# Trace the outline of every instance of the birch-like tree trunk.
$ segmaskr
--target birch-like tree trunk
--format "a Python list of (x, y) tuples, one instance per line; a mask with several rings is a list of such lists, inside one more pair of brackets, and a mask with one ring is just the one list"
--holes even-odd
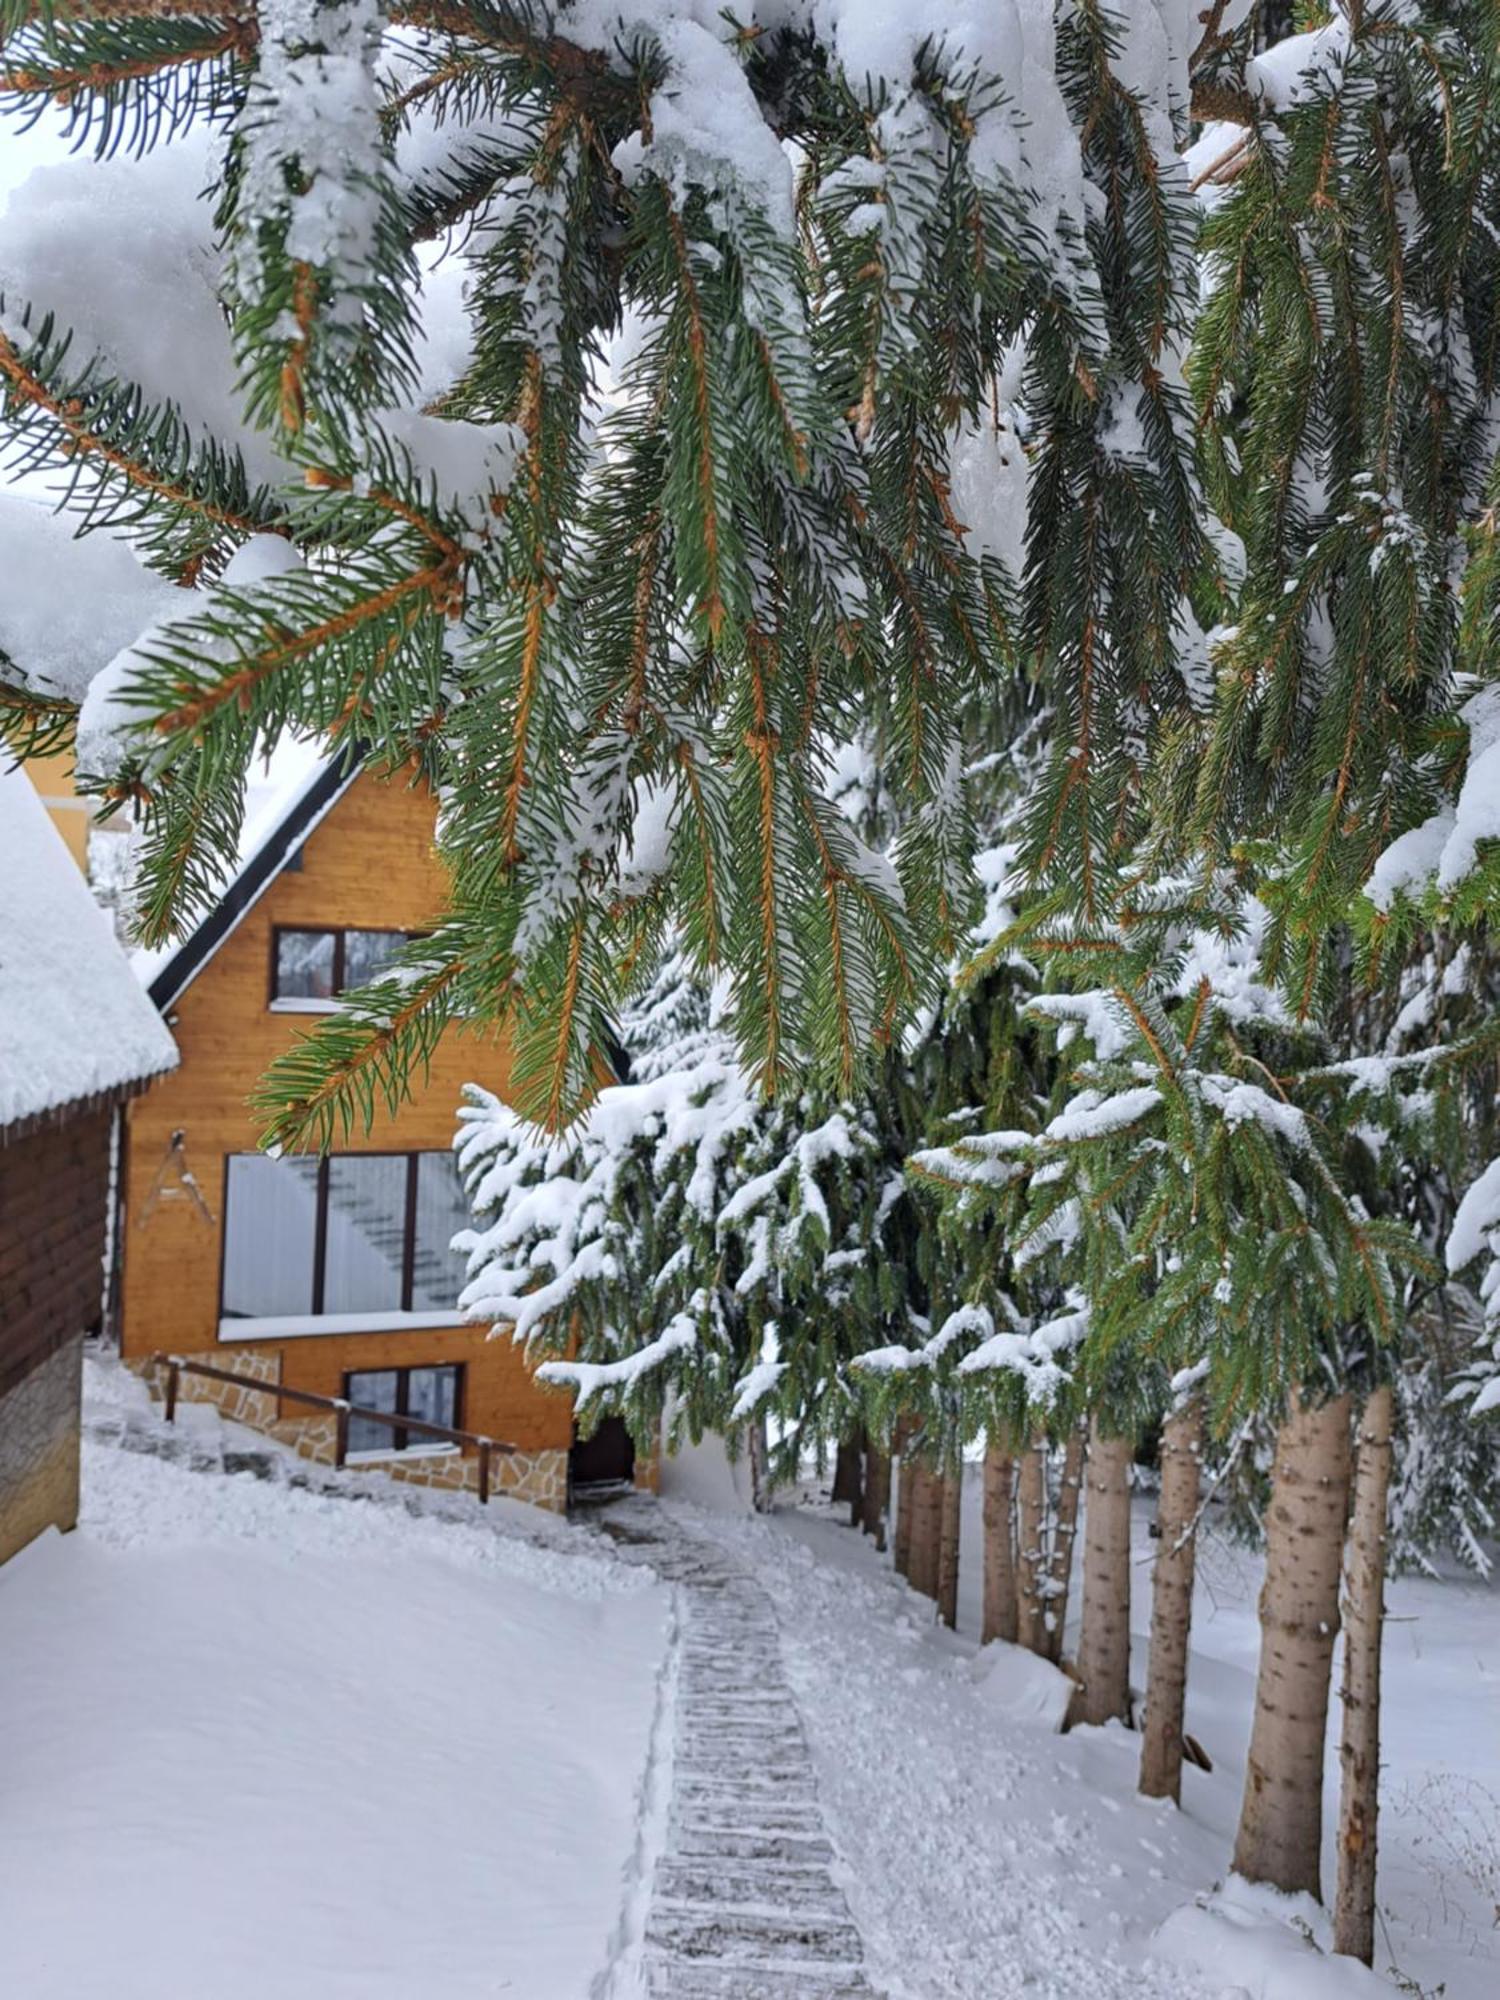
[(1046, 1488), (1044, 1456), (1046, 1441), (1039, 1433), (1020, 1454), (1017, 1484), (1017, 1599), (1018, 1643), (1039, 1654), (1046, 1655), (1045, 1592), (1047, 1553), (1045, 1544)]
[(1094, 1416), (1089, 1439), (1082, 1590), (1082, 1615), (1076, 1663), (1078, 1683), (1072, 1700), (1070, 1718), (1074, 1722), (1101, 1724), (1113, 1719), (1130, 1720), (1130, 1441), (1109, 1434)]
[(1061, 1662), (1077, 1535), (1078, 1516), (1083, 1483), (1085, 1452), (1083, 1428), (1075, 1425), (1066, 1441), (1050, 1555), (1044, 1586), (1045, 1655), (1054, 1665)]
[(992, 1440), (987, 1447), (983, 1470), (983, 1526), (984, 1530), (982, 1644), (995, 1639), (1016, 1643), (1018, 1618), (1013, 1490), (1015, 1461), (1006, 1445)]
[(951, 1629), (957, 1627), (963, 1468), (961, 1459), (957, 1466), (945, 1471), (938, 1480), (940, 1524), (937, 1600), (941, 1621)]
[(1196, 1395), (1167, 1417), (1161, 1439), (1161, 1485), (1158, 1510), (1159, 1541), (1154, 1563), (1151, 1631), (1139, 1787), (1143, 1794), (1180, 1803), (1186, 1692), (1202, 1451), (1202, 1401)]
[(1339, 1624), (1339, 1590), (1348, 1499), (1350, 1398), (1345, 1394), (1315, 1407), (1294, 1394), (1278, 1434), (1268, 1519), (1265, 1581), (1260, 1600), (1261, 1647), (1254, 1718), (1233, 1867), (1246, 1879), (1321, 1898), (1321, 1851), (1324, 1756), (1332, 1657)]
[(1381, 1666), (1387, 1531), (1386, 1521), (1392, 1450), (1393, 1394), (1389, 1385), (1380, 1385), (1367, 1398), (1359, 1429), (1346, 1574), (1338, 1859), (1333, 1928), (1334, 1951), (1373, 1963), (1376, 1878)]
[(864, 1532), (873, 1536), (878, 1552), (886, 1548), (886, 1516), (889, 1503), (890, 1481), (890, 1457), (871, 1442), (866, 1459), (862, 1515), (862, 1525)]
[(767, 1513), (771, 1510), (772, 1498), (769, 1465), (769, 1448), (766, 1425), (764, 1417), (752, 1419), (747, 1428), (747, 1442), (751, 1481), (753, 1510), (758, 1513)]

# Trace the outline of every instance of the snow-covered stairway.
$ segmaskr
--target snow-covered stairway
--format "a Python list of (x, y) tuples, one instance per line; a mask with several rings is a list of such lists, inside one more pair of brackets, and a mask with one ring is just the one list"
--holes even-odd
[(648, 1501), (627, 1501), (609, 1510), (602, 1523), (625, 1560), (641, 1561), (681, 1588), (683, 1603), (669, 1802), (662, 1845), (652, 1876), (643, 1941), (645, 1989), (651, 2000), (875, 2000), (863, 1970), (863, 1943), (832, 1872), (833, 1853), (820, 1810), (811, 1758), (783, 1666), (775, 1614), (769, 1597), (731, 1556)]

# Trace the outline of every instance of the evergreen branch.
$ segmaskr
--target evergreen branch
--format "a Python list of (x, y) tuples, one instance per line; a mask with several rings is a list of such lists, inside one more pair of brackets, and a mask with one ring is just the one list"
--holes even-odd
[(417, 1046), (425, 1066), (438, 1032), (447, 1023), (450, 992), (468, 970), (462, 960), (452, 960), (408, 991), (392, 1012), (382, 1017), (378, 1003), (389, 992), (389, 981), (368, 990), (376, 1011), (370, 1015), (354, 1004), (361, 996), (350, 996), (347, 1014), (331, 1018), (272, 1064), (251, 1100), (252, 1109), (268, 1117), (261, 1144), (279, 1149), (296, 1149), (311, 1143), (318, 1151), (327, 1151), (340, 1125), (347, 1134), (357, 1109), (363, 1108), (366, 1128), (371, 1121), (378, 1091), (393, 1113), (411, 1092), (405, 1045), (426, 1023), (429, 1038)]
[[(216, 500), (202, 488), (223, 481), (223, 471), (232, 466), (237, 486), (246, 485), (239, 461), (194, 454), (185, 428), (172, 412), (150, 413), (136, 393), (107, 381), (97, 381), (91, 368), (64, 387), (50, 388), (38, 366), (27, 361), (5, 333), (0, 330), (0, 377), (9, 406), (40, 413), (55, 435), (54, 451), (97, 463), (106, 477), (113, 477), (151, 502), (166, 503), (174, 512), (195, 517), (212, 527), (244, 538), (277, 526), (277, 517), (263, 494), (253, 495), (251, 507), (235, 507)], [(163, 454), (195, 472), (192, 479), (171, 475), (109, 437), (111, 429), (132, 437), (152, 436), (165, 447)], [(50, 317), (38, 335), (33, 352), (60, 374), (67, 341), (54, 341)]]
[(196, 734), (227, 708), (246, 710), (257, 691), (269, 680), (296, 663), (347, 638), (360, 628), (397, 612), (399, 633), (406, 634), (424, 614), (451, 612), (458, 572), (454, 563), (447, 558), (398, 578), (301, 631), (288, 636), (227, 673), (198, 684), (180, 706), (155, 718), (154, 729), (163, 736)]

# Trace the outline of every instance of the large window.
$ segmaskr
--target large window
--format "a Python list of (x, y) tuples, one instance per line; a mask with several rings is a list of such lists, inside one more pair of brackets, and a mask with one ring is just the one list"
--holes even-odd
[(462, 1260), (448, 1248), (452, 1237), (469, 1219), (453, 1154), (446, 1152), (342, 1154), (318, 1160), (252, 1154), (231, 1156), (227, 1164), (222, 1309), (224, 1319), (453, 1313), (463, 1276)]
[(412, 935), (402, 931), (320, 928), (279, 928), (274, 931), (271, 994), (271, 1005), (289, 1011), (306, 1011), (335, 1006), (342, 994), (380, 977)]
[[(353, 1405), (460, 1429), (462, 1369), (458, 1364), (351, 1372), (344, 1376), (343, 1395)], [(348, 1439), (348, 1453), (386, 1453), (430, 1446), (439, 1443), (419, 1431), (391, 1427), (360, 1416), (350, 1416)]]

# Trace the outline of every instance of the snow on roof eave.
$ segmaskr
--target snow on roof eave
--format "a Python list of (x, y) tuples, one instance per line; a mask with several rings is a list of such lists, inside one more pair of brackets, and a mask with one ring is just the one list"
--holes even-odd
[(175, 1067), (179, 1058), (173, 1039), (134, 979), (126, 956), (24, 769), (0, 765), (0, 1041), (0, 1136), (9, 1140), (52, 1120), (117, 1101), (158, 1074)]
[(248, 854), (242, 855), (238, 868), (207, 915), (146, 978), (146, 989), (152, 1001), (163, 1014), (173, 1005), (280, 874), (285, 865), (349, 788), (363, 765), (363, 745), (353, 744), (323, 764), (293, 793)]

